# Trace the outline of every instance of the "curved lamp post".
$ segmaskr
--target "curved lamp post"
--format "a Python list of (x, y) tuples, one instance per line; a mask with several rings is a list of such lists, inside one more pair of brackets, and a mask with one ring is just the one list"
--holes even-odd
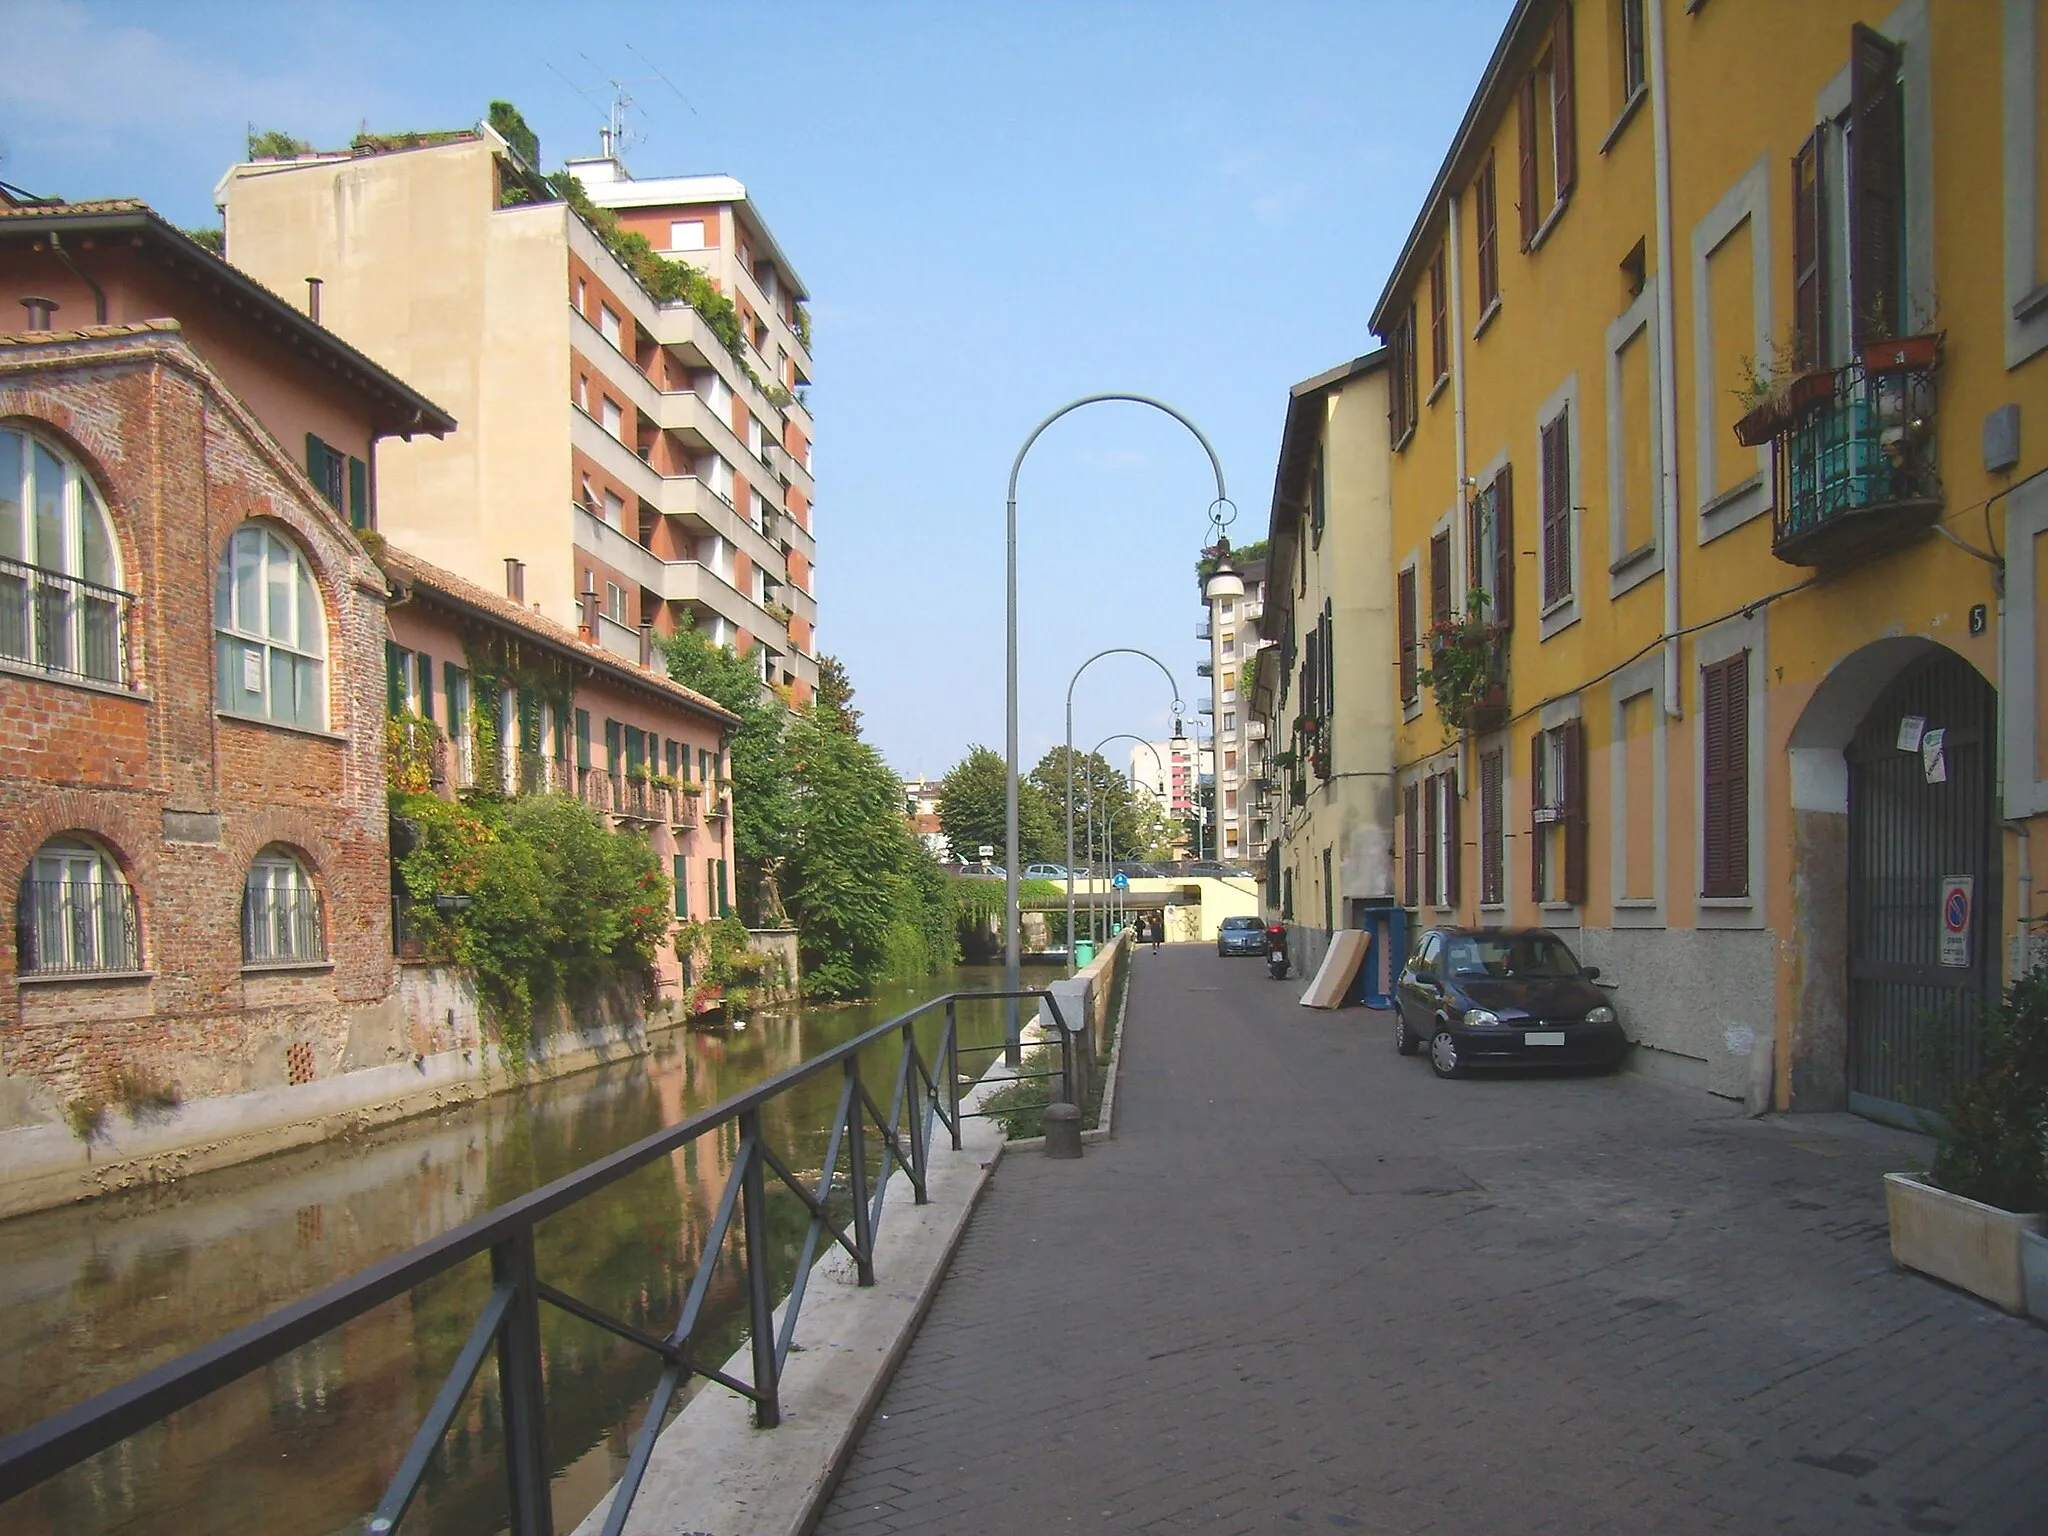
[[(1032, 430), (1018, 451), (1010, 471), (1006, 505), (1006, 731), (1005, 988), (1017, 992), (1020, 982), (1018, 775), (1018, 635), (1016, 492), (1022, 462), (1037, 439), (1057, 420), (1082, 406), (1105, 402), (1137, 403), (1159, 410), (1184, 425), (1200, 443), (1211, 464), (1216, 484), (1216, 501), (1212, 506), (1212, 520), (1223, 526), (1220, 510), (1228, 501), (1220, 460), (1208, 439), (1187, 416), (1156, 398), (1132, 393), (1113, 392), (1083, 396), (1053, 411)], [(1020, 1059), (1020, 1014), (1016, 999), (1006, 1002), (1006, 1060), (1013, 1065)]]
[(1138, 656), (1150, 661), (1162, 671), (1173, 691), (1177, 736), (1181, 730), (1182, 702), (1170, 670), (1155, 655), (1133, 647), (1112, 647), (1101, 651), (1083, 661), (1071, 676), (1066, 695), (1065, 714), (1066, 736), (1065, 839), (1067, 917), (1068, 943), (1071, 951), (1074, 912), (1072, 867), (1074, 851), (1073, 707), (1074, 690), (1083, 672), (1096, 661), (1111, 655), (1128, 654)]
[[(1155, 745), (1150, 741), (1129, 732), (1119, 732), (1106, 736), (1091, 749), (1091, 757), (1098, 754), (1103, 746), (1113, 741), (1128, 740), (1144, 747), (1153, 756), (1163, 789), (1170, 791), (1170, 775)], [(1095, 795), (1091, 792), (1089, 800), (1091, 884), (1091, 936), (1094, 932), (1093, 867), (1094, 863), (1092, 830), (1095, 806)], [(1069, 878), (1068, 946), (1070, 954), (1073, 941), (1072, 919), (1071, 864), (1069, 863)], [(1108, 852), (1108, 846), (1112, 840), (1106, 829), (1112, 824), (1105, 820), (1105, 862), (1110, 865), (1113, 889), (1114, 871), (1113, 859)], [(1069, 813), (1071, 818), (1071, 749), (1069, 755), (1070, 778), (1069, 791)]]

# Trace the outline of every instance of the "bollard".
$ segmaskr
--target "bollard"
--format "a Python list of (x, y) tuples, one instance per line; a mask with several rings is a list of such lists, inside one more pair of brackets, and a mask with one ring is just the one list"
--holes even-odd
[(1077, 1159), (1083, 1156), (1081, 1137), (1081, 1111), (1076, 1105), (1065, 1103), (1051, 1103), (1044, 1110), (1044, 1153), (1051, 1158)]

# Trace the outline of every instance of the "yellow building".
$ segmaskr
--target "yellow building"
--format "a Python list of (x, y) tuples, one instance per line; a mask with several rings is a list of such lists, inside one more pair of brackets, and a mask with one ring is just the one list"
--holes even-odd
[(1386, 435), (1388, 353), (1381, 349), (1298, 384), (1290, 392), (1273, 494), (1260, 633), (1271, 644), (1262, 651), (1250, 695), (1250, 730), (1273, 747), (1253, 794), (1268, 807), (1267, 903), (1301, 935), (1295, 958), (1305, 971), (1319, 962), (1332, 930), (1362, 926), (1364, 909), (1395, 900), (1393, 754), (1398, 716), (1393, 671), (1385, 662), (1394, 637), (1393, 585), (1384, 553), (1392, 536)]
[(2031, 823), (2048, 809), (2048, 740), (2038, 688), (2048, 646), (2048, 300), (2048, 156), (2043, 150), (2048, 10), (2041, 0), (1580, 0), (1518, 3), (1373, 315), (1393, 354), (1390, 419), (1402, 714), (1398, 751), (1403, 898), (1423, 922), (1540, 923), (1564, 931), (1611, 979), (1643, 1065), (1728, 1095), (1766, 1087), (1777, 1106), (1898, 1115), (1938, 1103), (1976, 1050), (1973, 1020), (2013, 972), (2043, 917)]

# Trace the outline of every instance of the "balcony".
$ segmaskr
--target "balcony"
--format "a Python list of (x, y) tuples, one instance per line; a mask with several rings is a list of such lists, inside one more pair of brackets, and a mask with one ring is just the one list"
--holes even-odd
[[(1830, 373), (1810, 373), (1795, 380), (1777, 417), (1764, 423), (1774, 441), (1775, 496), (1773, 552), (1784, 563), (1807, 568), (1837, 568), (1885, 551), (1929, 529), (1939, 518), (1944, 498), (1935, 460), (1936, 371), (1940, 337), (1919, 337), (1867, 345), (1858, 361)], [(1744, 420), (1753, 437), (1759, 412)]]
[(1211, 661), (1205, 660), (1197, 664), (1195, 670), (1197, 676), (1205, 678), (1213, 677), (1213, 665)]
[(1195, 638), (1202, 641), (1210, 641), (1213, 632), (1211, 621), (1206, 618), (1196, 627)]
[(1199, 713), (1213, 716), (1215, 711), (1212, 697), (1208, 694), (1204, 694), (1198, 697), (1197, 704)]
[(0, 663), (54, 677), (132, 689), (135, 685), (130, 658), (131, 593), (7, 558), (0, 558)]
[(1246, 727), (1247, 739), (1257, 742), (1267, 740), (1268, 729), (1266, 721), (1258, 718), (1248, 720)]

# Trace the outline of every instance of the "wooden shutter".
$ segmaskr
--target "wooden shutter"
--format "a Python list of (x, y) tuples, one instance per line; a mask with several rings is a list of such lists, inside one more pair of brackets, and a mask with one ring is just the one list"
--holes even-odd
[(435, 713), (434, 688), (434, 671), (432, 658), (423, 652), (417, 654), (416, 661), (418, 687), (420, 699), (419, 715), (429, 721), (433, 720)]
[(1495, 180), (1495, 155), (1489, 153), (1475, 182), (1475, 229), (1476, 261), (1480, 309), (1484, 312), (1498, 296), (1497, 231), (1497, 204)]
[(1409, 370), (1408, 354), (1412, 349), (1412, 339), (1405, 316), (1394, 324), (1388, 337), (1391, 352), (1389, 382), (1389, 410), (1390, 442), (1398, 448), (1407, 435), (1410, 425), (1408, 409), (1410, 394), (1403, 381)]
[(687, 855), (679, 853), (672, 856), (675, 916), (680, 920), (686, 920), (689, 915), (688, 888), (688, 862)]
[(1482, 904), (1498, 904), (1504, 901), (1504, 849), (1503, 802), (1504, 754), (1500, 749), (1482, 755), (1480, 761), (1480, 900)]
[(1402, 814), (1403, 836), (1404, 905), (1415, 909), (1419, 904), (1418, 862), (1419, 856), (1419, 788), (1411, 781), (1403, 790)]
[(1416, 570), (1411, 566), (1400, 571), (1397, 581), (1399, 645), (1399, 679), (1402, 701), (1406, 703), (1416, 700), (1419, 687), (1417, 655), (1418, 626)]
[(367, 466), (364, 460), (351, 456), (347, 460), (349, 514), (351, 526), (358, 529), (369, 528), (369, 505), (367, 475)]
[(410, 653), (387, 639), (386, 646), (387, 676), (387, 709), (389, 714), (394, 717), (404, 714), (406, 707), (406, 694), (405, 673), (410, 661)]
[(1519, 182), (1520, 248), (1525, 252), (1530, 248), (1540, 221), (1538, 204), (1539, 190), (1536, 77), (1533, 72), (1525, 77), (1518, 98), (1518, 114), (1520, 134)]
[(1430, 543), (1431, 615), (1432, 625), (1444, 625), (1450, 621), (1452, 609), (1450, 537), (1447, 532), (1432, 535)]
[[(306, 436), (306, 466), (308, 477), (323, 497), (333, 503), (328, 462), (333, 452), (317, 435), (309, 432)], [(342, 509), (336, 503), (336, 510)]]
[(1903, 274), (1901, 230), (1903, 211), (1903, 140), (1898, 72), (1902, 55), (1900, 47), (1865, 25), (1852, 27), (1851, 100), (1849, 253), (1853, 302), (1852, 337), (1856, 345), (1895, 336), (1904, 310), (1899, 291)]
[(1437, 779), (1433, 774), (1424, 779), (1423, 812), (1423, 900), (1432, 905), (1438, 902), (1438, 847), (1440, 820), (1440, 810)]
[(1545, 606), (1568, 597), (1571, 592), (1570, 545), (1571, 492), (1569, 446), (1569, 417), (1568, 408), (1543, 428), (1541, 440), (1542, 460), (1542, 593)]
[(448, 734), (452, 740), (460, 740), (466, 731), (467, 723), (461, 717), (462, 711), (461, 684), (466, 678), (466, 673), (451, 662), (443, 662), (443, 683), (446, 702)]
[(1748, 651), (1701, 669), (1701, 727), (1703, 735), (1702, 894), (1712, 897), (1740, 897), (1748, 895), (1748, 788), (1747, 695)]
[(1547, 733), (1539, 729), (1531, 737), (1531, 899), (1540, 905), (1546, 898), (1546, 840), (1547, 824), (1541, 817), (1545, 806)]
[(606, 719), (604, 734), (607, 772), (616, 776), (621, 770), (620, 760), (622, 748), (619, 722), (612, 719)]
[(1792, 160), (1792, 183), (1795, 202), (1792, 227), (1795, 282), (1794, 305), (1793, 365), (1801, 370), (1818, 368), (1825, 348), (1826, 274), (1824, 255), (1826, 224), (1823, 175), (1825, 127), (1817, 127)]
[(1449, 346), (1448, 342), (1446, 253), (1440, 246), (1430, 268), (1430, 318), (1432, 349), (1433, 382), (1449, 372)]
[(1513, 506), (1511, 465), (1504, 465), (1494, 483), (1494, 563), (1496, 590), (1493, 595), (1493, 622), (1504, 629), (1512, 625), (1514, 614), (1514, 565)]
[(1568, 903), (1582, 904), (1587, 900), (1588, 826), (1585, 786), (1587, 770), (1583, 725), (1580, 720), (1570, 720), (1561, 727), (1563, 841), (1564, 845), (1563, 898)]
[(576, 766), (580, 769), (588, 769), (591, 765), (591, 744), (590, 717), (587, 710), (578, 708), (575, 713), (576, 753)]
[(1574, 36), (1572, 4), (1566, 0), (1556, 20), (1552, 53), (1553, 130), (1557, 188), (1560, 198), (1576, 184), (1576, 141), (1573, 59)]
[(1439, 780), (1443, 796), (1444, 848), (1444, 905), (1455, 909), (1461, 900), (1460, 880), (1462, 865), (1461, 800), (1456, 773), (1445, 773)]

